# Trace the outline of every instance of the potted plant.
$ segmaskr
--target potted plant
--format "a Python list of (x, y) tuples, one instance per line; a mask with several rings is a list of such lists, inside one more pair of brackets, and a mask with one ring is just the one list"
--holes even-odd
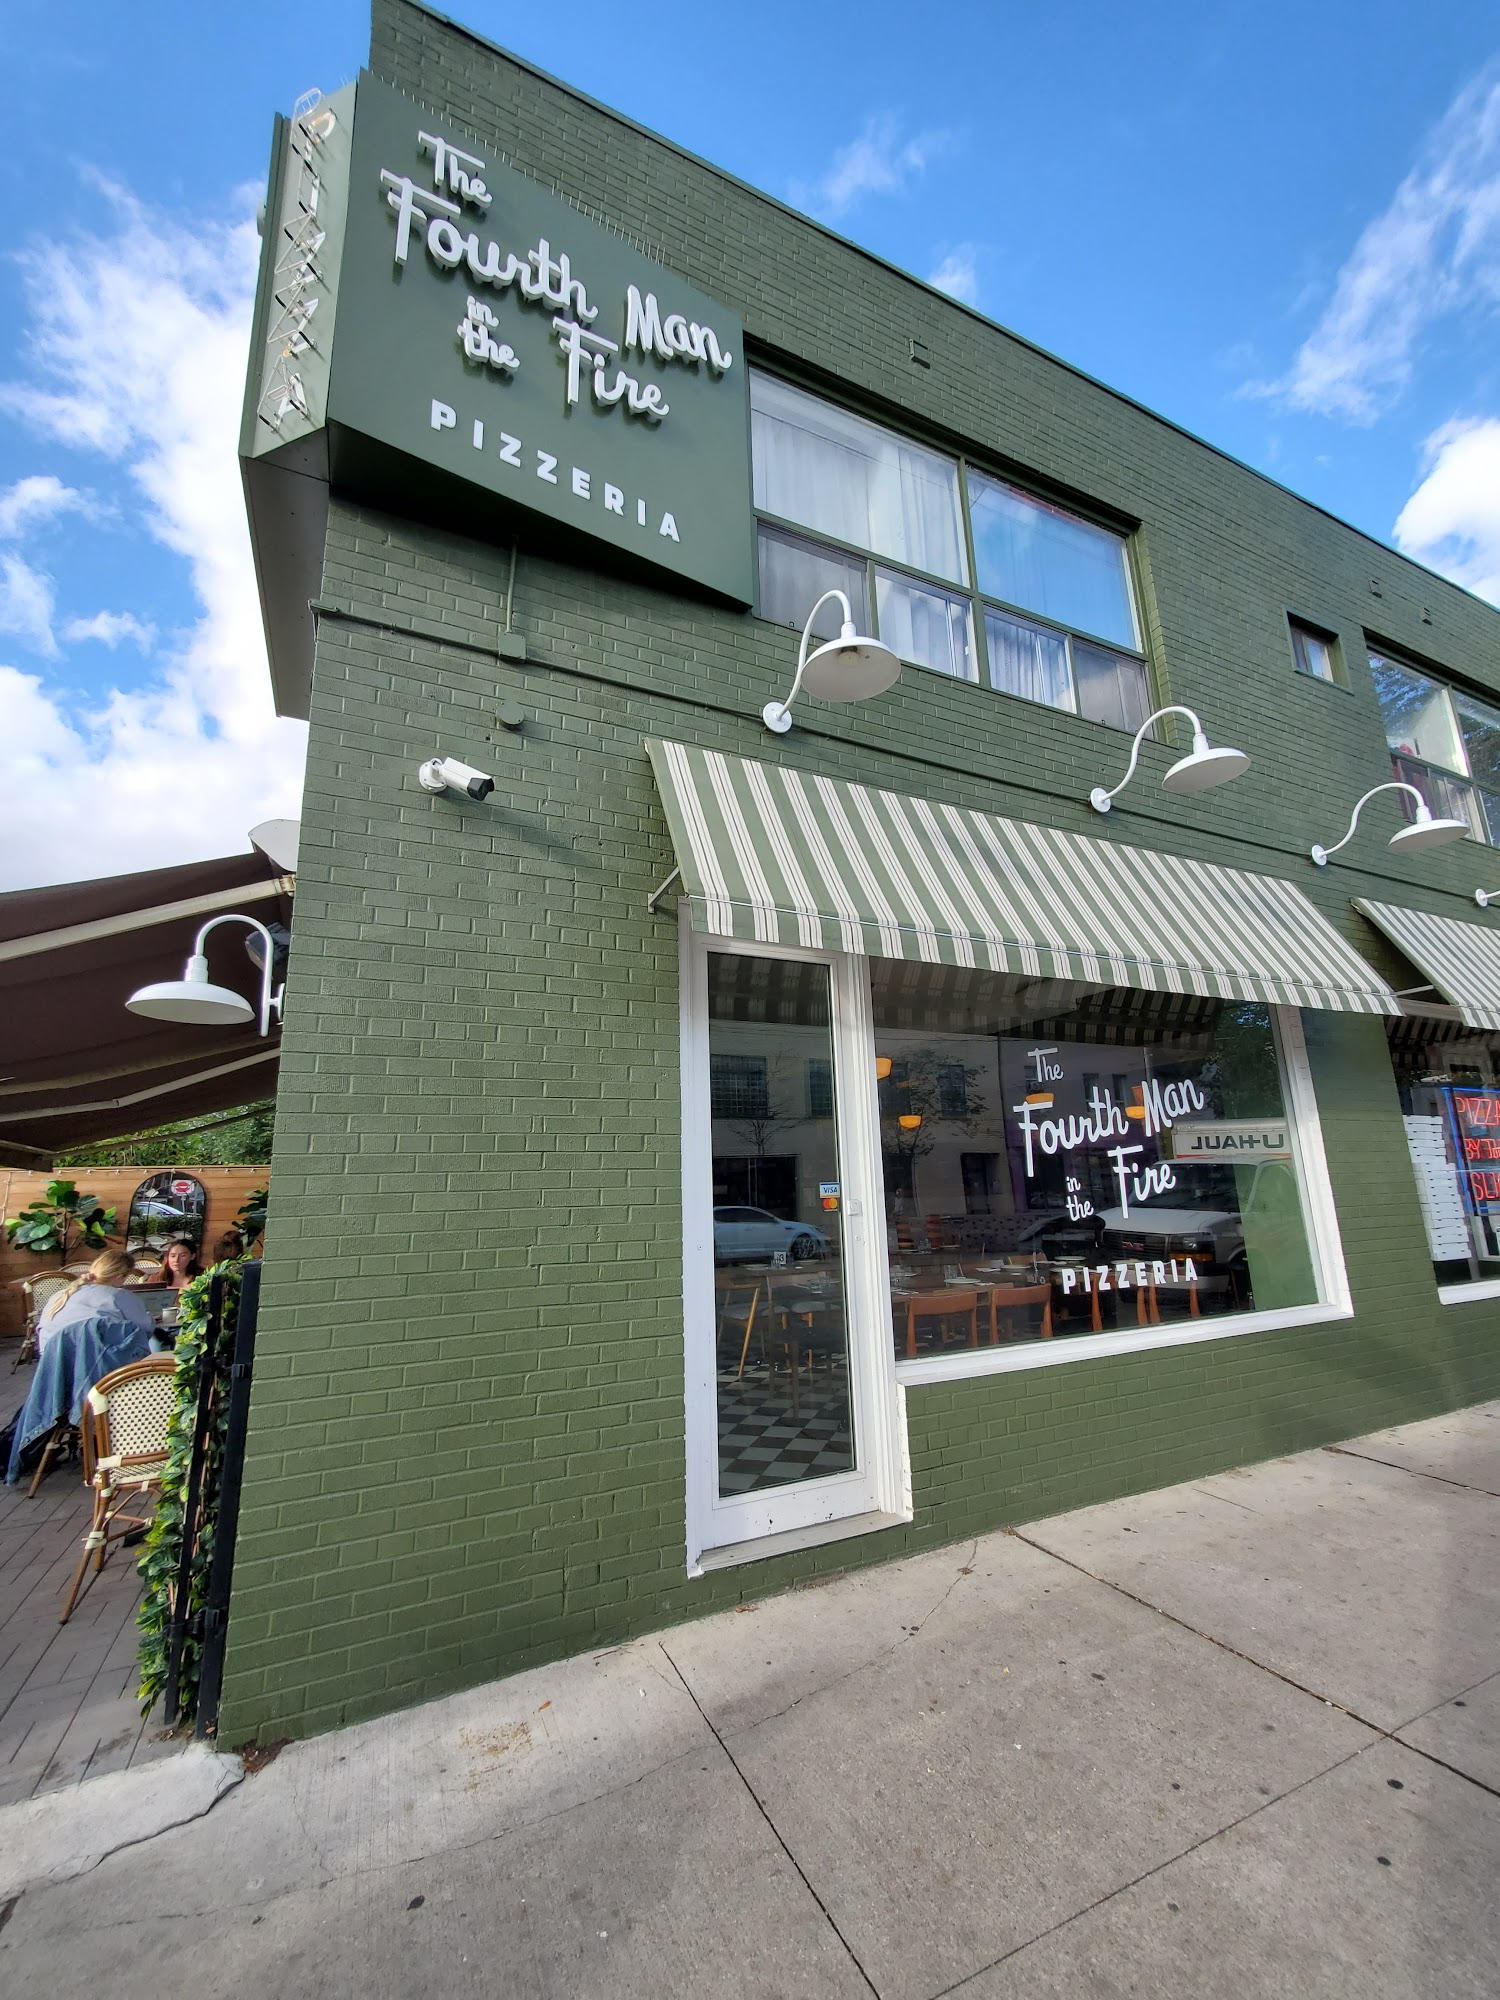
[(114, 1228), (117, 1209), (105, 1206), (97, 1197), (80, 1192), (75, 1182), (58, 1179), (49, 1183), (43, 1197), (31, 1203), (4, 1225), (11, 1246), (44, 1255), (56, 1251), (58, 1264), (65, 1264), (71, 1249), (78, 1243), (94, 1251), (104, 1248)]

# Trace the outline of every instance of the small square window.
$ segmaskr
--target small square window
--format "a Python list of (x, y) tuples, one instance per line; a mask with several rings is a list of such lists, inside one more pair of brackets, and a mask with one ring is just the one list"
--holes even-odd
[(1337, 685), (1344, 685), (1344, 676), (1336, 639), (1333, 635), (1291, 619), (1290, 629), (1295, 660), (1299, 671), (1314, 678)]

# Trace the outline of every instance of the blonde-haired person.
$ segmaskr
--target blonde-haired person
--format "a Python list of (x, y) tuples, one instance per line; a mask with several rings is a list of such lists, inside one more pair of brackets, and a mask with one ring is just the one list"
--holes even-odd
[(155, 1326), (150, 1306), (138, 1295), (124, 1288), (135, 1272), (134, 1258), (119, 1249), (107, 1249), (94, 1259), (87, 1273), (53, 1296), (44, 1309), (38, 1329), (39, 1353), (59, 1331), (93, 1317), (100, 1316), (123, 1320), (151, 1335)]

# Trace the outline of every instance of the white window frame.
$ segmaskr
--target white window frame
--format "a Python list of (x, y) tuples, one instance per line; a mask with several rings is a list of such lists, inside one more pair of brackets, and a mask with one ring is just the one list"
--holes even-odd
[[(689, 1575), (908, 1522), (913, 1514), (904, 1394), (896, 1377), (879, 1163), (879, 1118), (873, 1061), (860, 1058), (874, 1043), (868, 963), (857, 955), (722, 938), (693, 931), (685, 900), (679, 905), (679, 942), (687, 1569)], [(718, 1424), (714, 1281), (712, 1155), (707, 974), (709, 952), (821, 964), (830, 968), (834, 1094), (842, 1187), (845, 1291), (854, 1425), (861, 1463), (854, 1471), (725, 1498), (718, 1494)]]
[(1270, 1013), (1300, 1193), (1303, 1219), (1319, 1298), (1312, 1304), (1148, 1327), (1135, 1327), (996, 1348), (963, 1350), (951, 1356), (934, 1355), (896, 1363), (897, 1380), (905, 1386), (1059, 1366), (1137, 1352), (1291, 1328), (1330, 1325), (1353, 1317), (1353, 1306), (1300, 1014), (1293, 1008), (1272, 1007)]

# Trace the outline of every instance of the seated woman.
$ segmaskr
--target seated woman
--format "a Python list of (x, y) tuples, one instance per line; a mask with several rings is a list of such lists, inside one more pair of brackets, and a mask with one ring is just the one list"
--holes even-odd
[(170, 1286), (175, 1293), (180, 1294), (195, 1279), (203, 1273), (197, 1258), (195, 1246), (189, 1237), (174, 1239), (166, 1248), (159, 1282)]
[(230, 1226), (221, 1235), (216, 1244), (214, 1254), (214, 1262), (238, 1261), (246, 1256), (246, 1243), (242, 1233), (236, 1226)]
[(133, 1258), (118, 1249), (107, 1249), (95, 1259), (87, 1273), (59, 1292), (46, 1304), (38, 1328), (38, 1352), (60, 1331), (97, 1315), (123, 1320), (150, 1334), (155, 1326), (151, 1307), (145, 1299), (125, 1287), (135, 1268)]

